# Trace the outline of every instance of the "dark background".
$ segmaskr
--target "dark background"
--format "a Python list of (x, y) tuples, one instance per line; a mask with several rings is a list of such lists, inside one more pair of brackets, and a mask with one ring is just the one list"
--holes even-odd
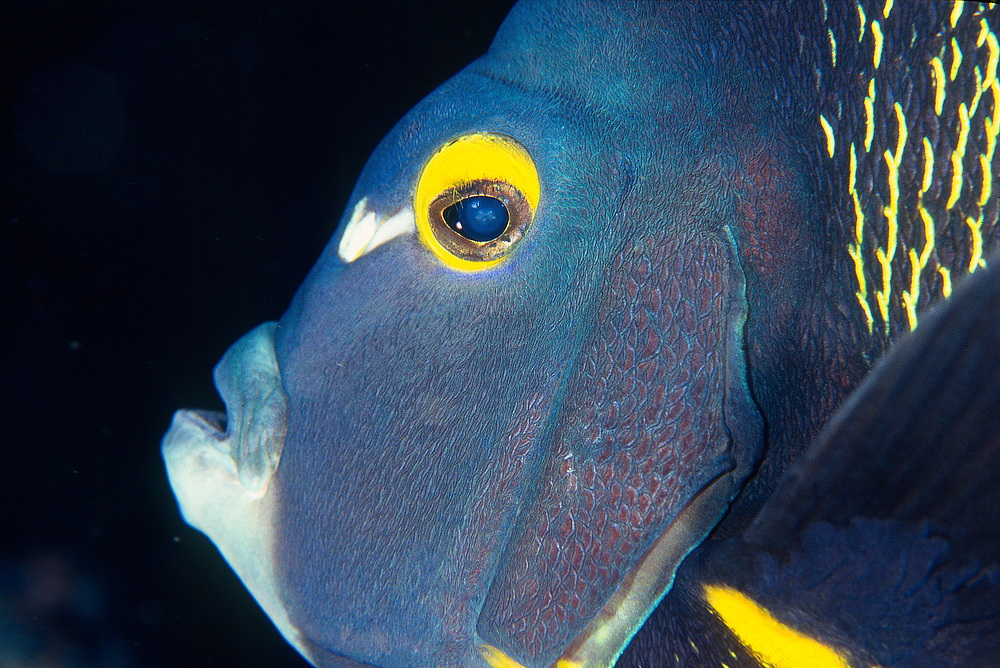
[(0, 459), (0, 666), (302, 666), (206, 539), (183, 524), (170, 493), (159, 453), (159, 441), (176, 407), (222, 408), (211, 383), (211, 368), (231, 342), (259, 323), (279, 317), (332, 231), (367, 154), (409, 107), (485, 50), (511, 2), (180, 2), (9, 1), (0, 4), (0, 302), (3, 316)]

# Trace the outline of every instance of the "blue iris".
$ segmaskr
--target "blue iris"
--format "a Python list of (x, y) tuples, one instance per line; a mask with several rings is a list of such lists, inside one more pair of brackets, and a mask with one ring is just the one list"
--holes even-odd
[(509, 214), (503, 202), (496, 198), (482, 195), (466, 198), (444, 209), (442, 214), (446, 223), (454, 230), (463, 236), (474, 241), (483, 242), (490, 241), (500, 236), (508, 226)]

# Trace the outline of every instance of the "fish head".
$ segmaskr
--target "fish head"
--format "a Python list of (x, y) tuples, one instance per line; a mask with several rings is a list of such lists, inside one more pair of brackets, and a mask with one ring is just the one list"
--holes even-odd
[[(215, 374), (229, 417), (182, 410), (163, 441), (168, 470), (186, 520), (212, 538), (287, 639), (316, 665), (433, 666), (610, 665), (669, 587), (679, 562), (717, 523), (762, 454), (762, 420), (749, 392), (742, 330), (747, 313), (746, 287), (731, 230), (735, 208), (724, 185), (732, 169), (714, 133), (728, 114), (681, 61), (650, 90), (624, 50), (630, 27), (599, 14), (587, 20), (586, 31), (605, 31), (609, 50), (565, 39), (556, 54), (540, 47), (567, 29), (557, 11), (536, 16), (521, 7), (506, 23), (490, 52), (418, 104), (377, 147), (359, 179), (340, 225), (281, 320), (256, 329), (230, 349)], [(474, 202), (507, 220), (494, 228), (468, 211)]]

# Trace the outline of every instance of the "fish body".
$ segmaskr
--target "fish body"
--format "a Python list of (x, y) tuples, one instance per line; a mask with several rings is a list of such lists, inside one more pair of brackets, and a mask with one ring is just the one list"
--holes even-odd
[[(227, 351), (215, 374), (228, 416), (181, 410), (164, 440), (164, 458), (185, 519), (210, 535), (283, 634), (314, 664), (324, 666), (589, 666), (620, 665), (797, 665), (789, 646), (853, 666), (952, 656), (980, 657), (997, 632), (992, 608), (968, 604), (987, 621), (949, 636), (938, 625), (966, 603), (961, 583), (980, 581), (997, 560), (997, 545), (968, 529), (969, 516), (949, 511), (968, 498), (945, 485), (938, 515), (926, 502), (905, 508), (863, 501), (896, 466), (918, 476), (893, 492), (916, 501), (928, 470), (897, 444), (911, 426), (882, 439), (848, 428), (871, 417), (853, 403), (829, 420), (893, 342), (916, 328), (915, 345), (968, 363), (968, 354), (921, 331), (923, 314), (978, 269), (997, 245), (998, 13), (983, 3), (826, 2), (524, 2), (515, 6), (488, 52), (414, 108), (379, 145), (359, 179), (340, 226), (280, 322), (262, 325)], [(962, 381), (901, 352), (869, 381), (903, 374), (915, 385)], [(928, 410), (928, 397), (903, 394), (898, 383), (872, 410), (882, 420), (895, 409), (909, 416)], [(959, 452), (984, 457), (979, 476), (996, 470), (995, 455), (956, 442), (928, 459), (946, 471)], [(990, 302), (980, 289), (940, 318), (947, 323)], [(879, 609), (912, 632), (878, 634), (863, 624), (876, 618)], [(956, 409), (939, 433), (992, 424)], [(933, 572), (949, 555), (987, 570)], [(959, 594), (926, 604), (927, 583)], [(915, 582), (910, 606), (888, 579)], [(987, 495), (977, 511), (995, 521), (1000, 507)], [(989, 340), (990, 331), (954, 325), (972, 341)], [(853, 595), (870, 580), (869, 600)]]

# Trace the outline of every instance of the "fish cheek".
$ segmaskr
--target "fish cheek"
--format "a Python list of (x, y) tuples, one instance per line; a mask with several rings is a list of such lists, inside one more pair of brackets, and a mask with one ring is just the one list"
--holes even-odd
[[(679, 560), (714, 526), (759, 455), (762, 440), (760, 416), (747, 390), (742, 327), (746, 312), (743, 277), (729, 233), (664, 234), (662, 226), (648, 226), (647, 233), (628, 237), (608, 264), (603, 289), (596, 303), (596, 322), (580, 356), (554, 430), (552, 451), (531, 504), (523, 511), (479, 619), (478, 632), (486, 641), (525, 664), (549, 663), (580, 645), (602, 620), (620, 616), (620, 592), (635, 586), (634, 568), (667, 541), (669, 554), (651, 575), (654, 591), (640, 592), (644, 610), (630, 613), (638, 626), (668, 587)], [(622, 644), (635, 631), (624, 630)]]

